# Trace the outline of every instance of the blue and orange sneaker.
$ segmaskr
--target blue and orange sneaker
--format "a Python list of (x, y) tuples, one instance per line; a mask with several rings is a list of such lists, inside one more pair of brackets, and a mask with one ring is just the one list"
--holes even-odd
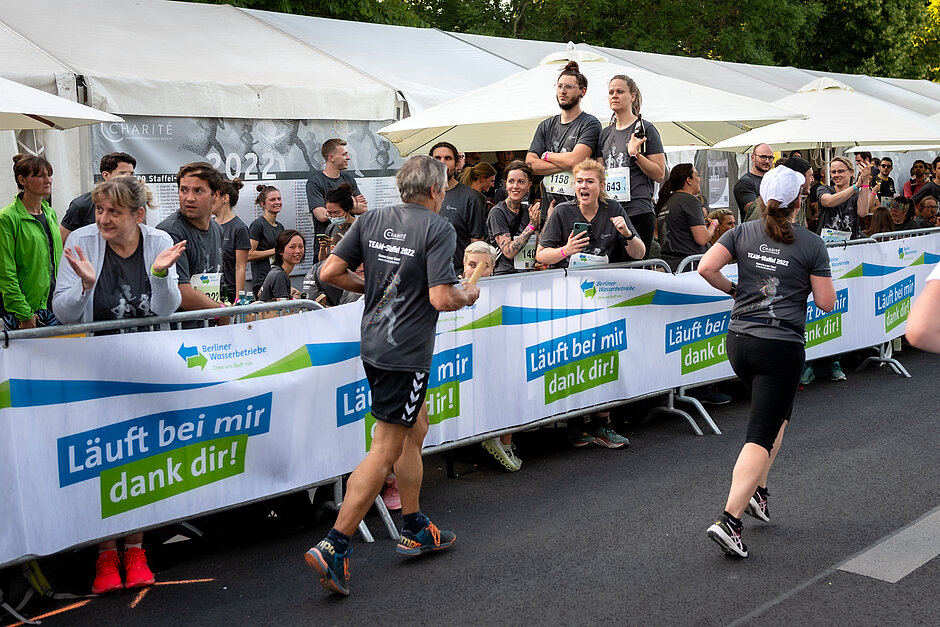
[(329, 591), (346, 596), (350, 593), (347, 583), (350, 577), (349, 572), (349, 557), (352, 552), (351, 546), (343, 555), (336, 552), (331, 542), (323, 540), (305, 553), (305, 559), (309, 566), (319, 573), (321, 585)]
[(416, 535), (406, 530), (402, 531), (396, 551), (401, 554), (409, 556), (416, 556), (428, 552), (442, 550), (448, 548), (454, 543), (456, 536), (452, 531), (440, 530), (429, 520), (427, 526)]

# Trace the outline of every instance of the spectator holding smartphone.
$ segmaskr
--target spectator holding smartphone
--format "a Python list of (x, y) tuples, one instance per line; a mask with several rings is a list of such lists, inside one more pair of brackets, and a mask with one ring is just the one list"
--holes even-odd
[(497, 261), (494, 274), (499, 275), (531, 270), (534, 264), (537, 240), (534, 236), (540, 227), (541, 205), (539, 200), (530, 206), (527, 199), (532, 185), (533, 175), (531, 168), (521, 160), (514, 160), (506, 167), (506, 198), (495, 205), (490, 212), (487, 222), (487, 227), (501, 253)]

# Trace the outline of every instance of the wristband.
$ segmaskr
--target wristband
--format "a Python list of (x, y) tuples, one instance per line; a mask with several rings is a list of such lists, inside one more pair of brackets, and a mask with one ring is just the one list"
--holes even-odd
[(856, 193), (858, 193), (860, 190), (860, 188), (858, 187), (853, 183), (851, 186)]
[(547, 150), (544, 154), (543, 152), (542, 158), (544, 161), (548, 161), (547, 155), (550, 153)]
[(630, 236), (625, 238), (625, 241), (629, 242), (630, 241), (636, 237), (636, 234), (632, 232)]
[(563, 259), (568, 257), (568, 255), (566, 251), (564, 246), (562, 246), (560, 250), (562, 254), (562, 257)]
[(536, 231), (536, 227), (533, 226), (530, 221), (525, 230), (531, 230), (532, 232)]
[(159, 278), (163, 278), (167, 277), (168, 273), (168, 269), (164, 269), (163, 271), (156, 271), (152, 265), (150, 271), (152, 275)]
[(867, 185), (862, 185), (861, 188), (866, 188), (864, 189), (870, 188), (870, 185), (866, 184)]

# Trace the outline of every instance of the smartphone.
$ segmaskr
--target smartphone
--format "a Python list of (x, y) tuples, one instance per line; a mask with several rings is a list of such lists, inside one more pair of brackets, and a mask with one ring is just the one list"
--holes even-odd
[(331, 240), (330, 236), (324, 233), (321, 233), (316, 236), (318, 240), (325, 241), (329, 242)]
[(582, 222), (578, 222), (573, 225), (573, 233), (575, 237), (582, 233), (586, 232), (590, 237), (591, 231), (591, 224)]

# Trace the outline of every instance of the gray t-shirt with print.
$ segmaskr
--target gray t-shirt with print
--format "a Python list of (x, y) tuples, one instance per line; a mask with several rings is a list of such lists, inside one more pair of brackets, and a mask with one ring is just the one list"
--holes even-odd
[(649, 122), (638, 119), (627, 128), (618, 130), (614, 124), (603, 129), (600, 134), (598, 154), (604, 161), (606, 169), (630, 167), (630, 201), (621, 203), (628, 216), (633, 216), (653, 212), (653, 195), (654, 181), (645, 174), (637, 163), (630, 159), (627, 149), (630, 138), (634, 135), (637, 125), (642, 123), (648, 140), (642, 145), (641, 153), (647, 156), (665, 153), (658, 130)]
[[(546, 152), (572, 152), (579, 143), (588, 146), (591, 151), (590, 158), (598, 154), (598, 142), (602, 126), (596, 117), (586, 112), (582, 112), (577, 118), (566, 124), (561, 123), (561, 114), (543, 120), (538, 126), (528, 151), (539, 156)], [(552, 199), (558, 204), (572, 198), (564, 195), (545, 193), (543, 197), (543, 211), (546, 211)]]
[[(255, 219), (248, 228), (249, 239), (259, 241), (256, 250), (261, 251), (274, 249), (277, 236), (286, 228), (277, 220), (273, 226), (262, 216)], [(263, 284), (266, 277), (271, 268), (271, 261), (268, 257), (249, 262), (251, 270), (253, 285), (259, 287)]]
[(312, 213), (316, 207), (325, 207), (325, 197), (329, 191), (336, 189), (345, 182), (350, 186), (354, 197), (361, 194), (355, 178), (349, 171), (341, 171), (337, 178), (331, 178), (321, 171), (314, 171), (306, 183), (305, 189), (308, 205), (316, 234), (325, 233), (330, 221), (319, 221)]
[[(839, 231), (846, 231), (851, 233), (851, 239), (861, 238), (860, 221), (857, 209), (857, 203), (858, 193), (856, 192), (840, 204), (832, 207), (825, 207), (819, 204), (819, 218), (816, 233), (822, 233), (822, 229), (827, 228)], [(833, 194), (837, 193), (834, 187), (830, 185), (820, 185), (817, 191), (817, 199), (827, 194)]]
[(210, 220), (208, 229), (204, 231), (196, 227), (177, 211), (165, 220), (159, 224), (157, 228), (168, 233), (175, 244), (183, 240), (187, 240), (186, 249), (176, 263), (176, 267), (180, 283), (189, 283), (192, 275), (204, 273), (217, 273), (222, 271), (222, 228), (214, 220)]
[[(545, 225), (538, 245), (548, 248), (557, 248), (565, 245), (576, 223), (590, 223), (589, 244), (582, 252), (594, 255), (607, 256), (610, 263), (630, 261), (625, 249), (628, 243), (625, 237), (619, 233), (610, 219), (619, 216), (623, 217), (629, 232), (635, 235), (636, 231), (632, 223), (619, 203), (610, 199), (599, 201), (598, 211), (590, 221), (586, 220), (576, 201), (565, 202), (556, 206), (552, 215)], [(558, 268), (568, 267), (569, 258), (565, 258), (552, 267)]]
[(777, 319), (801, 329), (805, 328), (807, 298), (811, 291), (810, 275), (825, 277), (831, 276), (829, 257), (825, 244), (819, 236), (802, 227), (793, 225), (794, 243), (784, 244), (773, 240), (764, 232), (764, 220), (748, 222), (726, 232), (718, 240), (730, 253), (738, 268), (738, 282), (729, 329), (736, 332), (761, 338), (805, 342), (804, 334), (791, 328), (734, 319), (740, 316), (767, 319)]
[(439, 285), (458, 283), (452, 262), (456, 243), (455, 229), (442, 217), (418, 204), (402, 204), (368, 212), (359, 217), (333, 252), (353, 269), (364, 263), (365, 308), (361, 324), (361, 353), (363, 361), (377, 368), (396, 371), (429, 372), (433, 352), (438, 311), (430, 304), (429, 288)]

